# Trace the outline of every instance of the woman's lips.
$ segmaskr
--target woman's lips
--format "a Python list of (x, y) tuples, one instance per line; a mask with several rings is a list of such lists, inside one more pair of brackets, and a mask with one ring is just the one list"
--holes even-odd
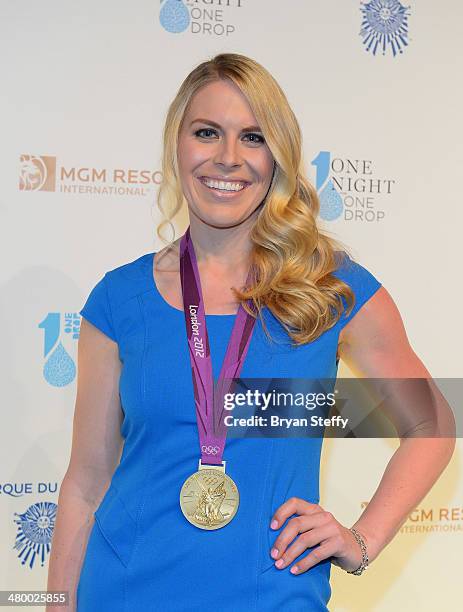
[[(225, 182), (240, 183), (244, 185), (244, 187), (237, 191), (229, 190), (221, 190), (217, 188), (210, 187), (205, 183), (206, 177), (198, 177), (199, 182), (210, 192), (221, 198), (225, 197), (226, 198), (236, 196), (242, 193), (250, 184), (250, 183), (242, 181), (222, 181)], [(212, 180), (220, 182), (220, 179), (208, 179)]]

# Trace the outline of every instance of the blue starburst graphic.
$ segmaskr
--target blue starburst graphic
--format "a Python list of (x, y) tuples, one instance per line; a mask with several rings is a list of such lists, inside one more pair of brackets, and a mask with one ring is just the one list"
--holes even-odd
[(38, 559), (42, 567), (44, 566), (46, 557), (51, 549), (51, 541), (54, 528), (57, 509), (57, 505), (52, 502), (38, 502), (28, 507), (26, 511), (22, 514), (14, 513), (18, 518), (14, 521), (18, 526), (18, 530), (14, 547), (18, 552), (18, 556), (21, 560), (23, 566), (28, 565), (31, 570)]
[(403, 54), (403, 47), (408, 46), (408, 19), (410, 6), (405, 7), (397, 0), (373, 0), (362, 5), (361, 9), (363, 16), (360, 34), (362, 37), (367, 52), (371, 51), (375, 55), (378, 50), (382, 50), (382, 54), (385, 55), (387, 48), (390, 47), (395, 57), (398, 52)]

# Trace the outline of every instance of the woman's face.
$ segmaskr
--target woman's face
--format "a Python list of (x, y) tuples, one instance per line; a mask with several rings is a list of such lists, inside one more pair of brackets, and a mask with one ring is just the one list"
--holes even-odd
[(265, 141), (247, 100), (235, 84), (228, 80), (220, 80), (202, 87), (193, 97), (179, 133), (178, 150), (178, 162), (182, 187), (191, 212), (208, 225), (224, 228), (238, 225), (250, 216), (264, 200), (271, 182), (273, 169), (273, 157)]

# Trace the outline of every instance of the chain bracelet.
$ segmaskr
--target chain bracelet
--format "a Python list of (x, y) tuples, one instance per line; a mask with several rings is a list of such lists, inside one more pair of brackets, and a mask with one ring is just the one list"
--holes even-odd
[(356, 570), (352, 571), (346, 571), (351, 574), (357, 575), (361, 575), (366, 568), (367, 570), (369, 561), (365, 542), (363, 538), (356, 529), (352, 527), (350, 530), (353, 534), (356, 540), (360, 546), (362, 554), (362, 559), (361, 564)]

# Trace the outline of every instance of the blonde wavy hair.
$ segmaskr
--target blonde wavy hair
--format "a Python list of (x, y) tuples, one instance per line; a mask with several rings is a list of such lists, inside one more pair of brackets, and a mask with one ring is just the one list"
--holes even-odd
[(195, 67), (183, 82), (168, 109), (163, 134), (162, 181), (159, 188), (157, 204), (164, 218), (157, 228), (158, 236), (166, 243), (163, 233), (166, 224), (173, 228), (172, 220), (186, 202), (180, 182), (177, 155), (178, 135), (189, 104), (196, 92), (205, 85), (218, 80), (229, 79), (239, 88), (248, 101), (274, 159), (274, 175), (265, 200), (251, 231), (251, 282), (240, 290), (234, 288), (235, 295), (247, 312), (259, 317), (268, 336), (261, 310), (265, 305), (280, 322), (295, 345), (309, 343), (336, 324), (345, 309), (341, 298), (346, 299), (346, 314), (350, 314), (355, 302), (355, 295), (349, 286), (332, 274), (345, 256), (352, 257), (344, 245), (316, 227), (320, 204), (316, 190), (306, 177), (302, 155), (302, 138), (299, 124), (280, 86), (264, 67), (249, 57), (234, 53), (221, 53)]

